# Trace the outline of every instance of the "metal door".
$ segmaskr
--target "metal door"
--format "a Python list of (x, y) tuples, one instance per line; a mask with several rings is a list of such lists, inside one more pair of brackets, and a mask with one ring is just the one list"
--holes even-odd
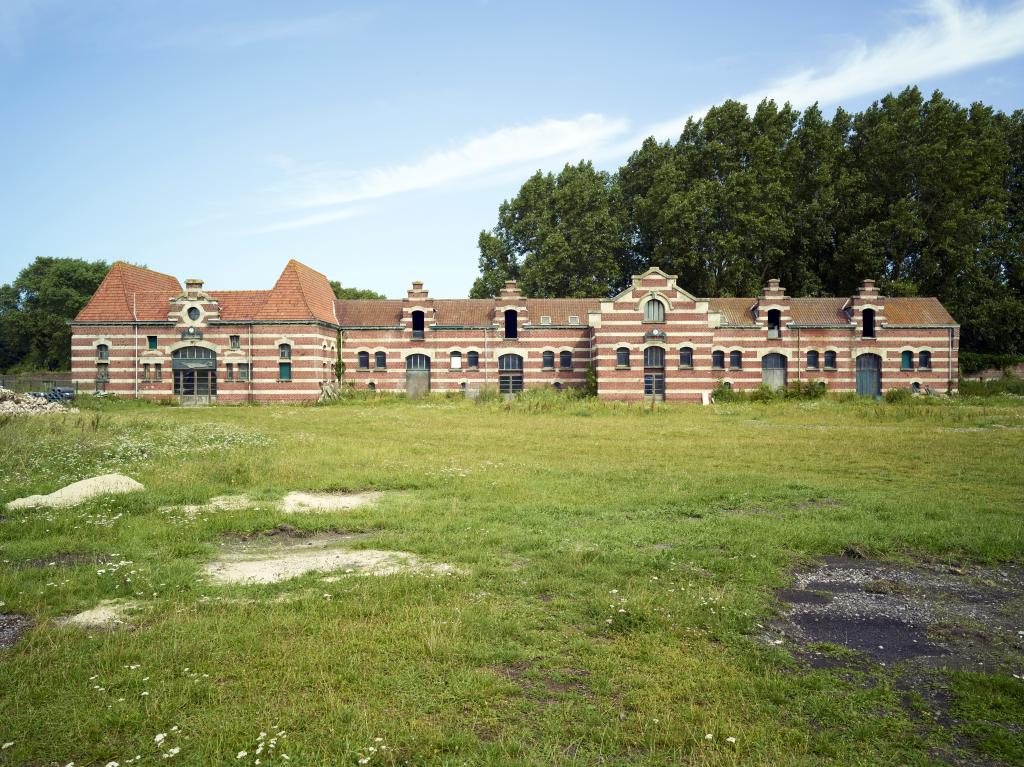
[(773, 353), (764, 356), (762, 360), (762, 381), (773, 390), (778, 390), (786, 387), (787, 383), (787, 360), (785, 356), (777, 353)]
[(430, 392), (430, 358), (423, 354), (411, 354), (406, 359), (406, 394), (411, 398), (418, 398)]
[(856, 393), (861, 396), (877, 397), (881, 395), (881, 359), (879, 355), (873, 354), (862, 354), (856, 358)]

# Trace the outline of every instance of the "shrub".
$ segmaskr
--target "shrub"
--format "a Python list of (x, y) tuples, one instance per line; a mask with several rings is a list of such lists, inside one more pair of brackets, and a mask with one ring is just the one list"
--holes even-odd
[(596, 397), (598, 393), (597, 374), (595, 367), (591, 364), (587, 369), (586, 374), (585, 383), (582, 389), (582, 395), (585, 397)]
[(497, 402), (501, 402), (502, 398), (497, 386), (491, 385), (484, 385), (479, 388), (475, 397), (475, 402), (480, 405)]
[(785, 396), (784, 393), (778, 393), (766, 384), (762, 383), (757, 388), (750, 392), (749, 397), (751, 401), (758, 402), (768, 402), (773, 401), (782, 396)]
[(787, 388), (784, 395), (788, 399), (804, 399), (808, 400), (819, 399), (825, 395), (827, 387), (825, 381), (799, 381), (791, 383)]
[(975, 381), (961, 380), (958, 387), (960, 396), (993, 396), (1005, 394), (1024, 396), (1024, 378), (1013, 376), (1004, 376), (1003, 378), (984, 381)]
[(913, 400), (913, 395), (909, 389), (901, 388), (894, 388), (887, 390), (884, 396), (885, 401), (892, 404), (900, 404), (909, 402)]
[(726, 402), (743, 401), (749, 398), (744, 392), (736, 391), (730, 388), (725, 387), (721, 382), (714, 389), (711, 394), (712, 397), (715, 402)]

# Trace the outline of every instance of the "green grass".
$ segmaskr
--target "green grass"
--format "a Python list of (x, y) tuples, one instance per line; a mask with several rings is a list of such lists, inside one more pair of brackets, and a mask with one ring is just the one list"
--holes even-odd
[[(0, 532), (0, 611), (30, 614), (37, 624), (14, 649), (0, 650), (0, 743), (0, 764), (126, 764), (253, 764), (260, 733), (285, 732), (263, 764), (337, 765), (384, 764), (820, 765), (933, 764), (932, 747), (948, 736), (920, 727), (883, 671), (869, 685), (856, 673), (806, 670), (783, 649), (758, 643), (759, 628), (777, 609), (773, 594), (796, 565), (855, 544), (874, 556), (991, 562), (1022, 559), (1024, 404), (1012, 397), (886, 402), (814, 400), (649, 408), (533, 394), (513, 403), (355, 398), (325, 407), (170, 408), (135, 402), (87, 402), (79, 415), (0, 419), (0, 501), (46, 491), (99, 472), (122, 471), (146, 484), (146, 493), (105, 498), (65, 510), (7, 511)], [(264, 530), (285, 521), (300, 528), (372, 531), (358, 546), (408, 551), (462, 568), (463, 576), (351, 577), (328, 583), (315, 574), (268, 586), (213, 586), (199, 572), (228, 535)], [(993, 717), (1019, 717), (1019, 683), (986, 694), (984, 676), (953, 688), (959, 709), (986, 752), (1013, 762), (1021, 756), (988, 728)], [(271, 502), (293, 490), (391, 490), (378, 505), (339, 513), (282, 517)], [(125, 596), (141, 603), (134, 630), (84, 632), (49, 620)], [(253, 507), (187, 522), (160, 509), (239, 491), (255, 496)], [(25, 568), (22, 563), (62, 552), (91, 552), (131, 564)]]

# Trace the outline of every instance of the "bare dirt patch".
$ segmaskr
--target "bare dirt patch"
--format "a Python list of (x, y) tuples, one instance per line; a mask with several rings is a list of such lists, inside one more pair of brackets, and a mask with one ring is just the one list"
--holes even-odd
[(13, 647), (20, 639), (23, 634), (32, 626), (32, 620), (26, 616), (17, 614), (5, 613), (0, 613), (0, 649)]
[[(241, 494), (239, 495), (225, 495), (213, 497), (203, 504), (185, 505), (178, 507), (182, 514), (188, 518), (194, 518), (204, 514), (225, 511), (233, 511), (245, 509), (254, 502), (249, 496)], [(176, 507), (167, 507), (161, 511), (168, 511)]]
[(365, 534), (328, 532), (298, 537), (285, 532), (271, 537), (270, 541), (251, 538), (233, 545), (224, 544), (220, 556), (204, 568), (205, 575), (218, 584), (264, 584), (282, 581), (311, 572), (335, 572), (340, 570), (346, 575), (389, 575), (399, 573), (414, 573), (424, 575), (445, 575), (458, 573), (457, 569), (448, 564), (427, 562), (408, 552), (343, 548), (345, 544), (365, 537)]
[(494, 673), (516, 684), (532, 697), (539, 697), (543, 703), (558, 703), (558, 695), (575, 694), (590, 698), (592, 694), (584, 681), (590, 676), (587, 670), (572, 668), (563, 668), (551, 670), (536, 669), (530, 661), (515, 661), (517, 662), (499, 664), (489, 667)]
[(58, 624), (91, 629), (111, 629), (130, 625), (127, 619), (129, 614), (140, 606), (135, 602), (124, 600), (104, 600), (95, 607), (71, 616), (57, 619)]
[(90, 478), (78, 481), (46, 495), (34, 495), (7, 502), (7, 509), (43, 507), (66, 507), (80, 504), (98, 495), (136, 492), (144, 489), (142, 484), (129, 477), (114, 473)]
[(282, 508), (285, 513), (312, 512), (321, 512), (343, 510), (347, 510), (374, 503), (383, 495), (379, 492), (343, 493), (311, 493), (294, 491), (287, 494), (282, 501)]

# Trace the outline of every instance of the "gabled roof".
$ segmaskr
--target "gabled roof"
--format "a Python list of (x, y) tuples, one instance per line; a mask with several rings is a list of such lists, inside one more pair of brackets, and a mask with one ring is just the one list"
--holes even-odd
[(789, 298), (790, 315), (794, 324), (799, 325), (849, 325), (849, 319), (843, 311), (850, 299), (840, 297), (836, 298), (829, 297), (825, 298)]
[(957, 324), (936, 297), (892, 297), (883, 299), (885, 319), (887, 325), (944, 325), (953, 326)]
[(75, 321), (100, 321), (167, 320), (168, 301), (181, 291), (181, 285), (175, 277), (119, 261), (114, 263), (90, 300), (77, 316)]
[(344, 327), (365, 327), (396, 326), (401, 324), (403, 301), (387, 299), (336, 299), (335, 304), (338, 324)]
[[(481, 299), (432, 299), (426, 302), (434, 308), (432, 319), (436, 325), (454, 327), (490, 327), (495, 324), (495, 309), (505, 303), (499, 298)], [(339, 324), (344, 327), (380, 327), (401, 325), (404, 301), (388, 299), (337, 299), (335, 303)], [(577, 317), (580, 325), (588, 325), (588, 312), (599, 310), (600, 298), (586, 299), (522, 299), (528, 312), (528, 321), (535, 326), (539, 325), (542, 316), (549, 316), (553, 325), (569, 324), (569, 316)]]
[(334, 295), (326, 276), (297, 261), (292, 258), (286, 265), (274, 286), (253, 319), (260, 320), (314, 320), (331, 324), (337, 324)]
[(527, 299), (526, 304), (529, 311), (529, 320), (534, 325), (540, 324), (542, 316), (550, 316), (552, 325), (569, 324), (569, 316), (578, 317), (578, 324), (589, 325), (588, 313), (592, 311), (597, 312), (600, 308), (601, 298), (579, 298), (577, 299)]
[(236, 291), (210, 291), (206, 294), (218, 302), (220, 311), (220, 321), (241, 321), (254, 319), (272, 292), (268, 290), (238, 290)]

